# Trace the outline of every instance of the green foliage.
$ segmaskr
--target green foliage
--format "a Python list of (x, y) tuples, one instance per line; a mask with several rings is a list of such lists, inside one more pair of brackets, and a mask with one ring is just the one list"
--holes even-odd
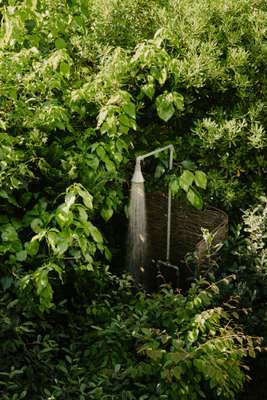
[(267, 208), (266, 197), (262, 197), (257, 205), (246, 210), (243, 214), (243, 224), (238, 225), (235, 230), (232, 238), (225, 249), (226, 254), (223, 259), (225, 264), (223, 269), (225, 273), (233, 272), (237, 274), (238, 278), (236, 285), (233, 286), (231, 290), (240, 296), (240, 302), (243, 307), (251, 307), (252, 313), (247, 316), (247, 324), (250, 332), (260, 332), (266, 339), (267, 329), (267, 316), (266, 312), (267, 300), (267, 249), (266, 245), (267, 229)]
[[(139, 154), (172, 143), (176, 151), (173, 174), (165, 177), (167, 166), (165, 158), (159, 158), (147, 173), (155, 172), (154, 181), (170, 185), (173, 195), (186, 197), (193, 206), (202, 208), (204, 199), (238, 214), (240, 208), (256, 203), (266, 189), (266, 2), (262, 0), (201, 0), (197, 2), (190, 0), (71, 0), (7, 1), (1, 2), (0, 53), (0, 228), (1, 286), (5, 293), (1, 301), (1, 352), (4, 356), (1, 372), (1, 398), (6, 399), (38, 398), (70, 399), (77, 398), (115, 399), (119, 397), (131, 399), (175, 398), (188, 399), (207, 397), (232, 399), (245, 382), (241, 364), (246, 354), (254, 355), (252, 339), (244, 336), (221, 304), (214, 304), (209, 292), (192, 288), (187, 297), (166, 290), (154, 296), (132, 295), (125, 281), (116, 282), (122, 289), (114, 288), (108, 277), (106, 266), (111, 256), (106, 240), (102, 232), (115, 213), (122, 212), (128, 200), (126, 190), (132, 171), (131, 161)], [(265, 204), (246, 214), (245, 225), (249, 230), (247, 238), (236, 236), (229, 265), (239, 276), (234, 287), (243, 300), (247, 294), (254, 307), (262, 296), (266, 274)], [(80, 294), (79, 301), (89, 298), (87, 312), (76, 308), (69, 316), (67, 333), (64, 327), (68, 315), (64, 307), (73, 301), (73, 291)], [(11, 291), (20, 301), (8, 298)], [(116, 295), (128, 299), (118, 302)], [(50, 309), (49, 318), (41, 314)]]
[(30, 398), (36, 400), (44, 398), (63, 399), (120, 399), (160, 399), (198, 399), (203, 398), (234, 399), (236, 394), (242, 387), (245, 380), (245, 371), (242, 360), (248, 355), (253, 357), (258, 339), (243, 335), (236, 319), (231, 313), (231, 304), (216, 306), (219, 290), (216, 284), (201, 287), (196, 284), (191, 288), (187, 297), (165, 288), (159, 293), (149, 296), (142, 293), (132, 294), (131, 281), (110, 276), (104, 282), (104, 293), (95, 291), (93, 303), (81, 305), (76, 302), (74, 308), (69, 309), (66, 302), (59, 304), (57, 310), (53, 310), (47, 318), (30, 313), (22, 308), (21, 304), (7, 295), (1, 297), (0, 309), (1, 317), (1, 381), (0, 386), (1, 398), (6, 399)]
[[(53, 272), (63, 281), (63, 275), (71, 269), (78, 271), (90, 271), (97, 267), (96, 252), (104, 253), (107, 259), (110, 260), (110, 252), (104, 244), (104, 240), (101, 233), (90, 220), (93, 207), (93, 197), (79, 184), (72, 184), (66, 191), (64, 202), (53, 210), (47, 211), (48, 204), (44, 199), (40, 199), (38, 203), (32, 210), (28, 211), (20, 221), (6, 218), (0, 227), (2, 242), (0, 250), (2, 255), (5, 255), (5, 264), (11, 275), (4, 274), (1, 280), (3, 287), (7, 285), (7, 279), (12, 280), (12, 275), (20, 277), (20, 284), (22, 291), (35, 286), (37, 294), (40, 298), (40, 309), (44, 310), (51, 307), (53, 290), (48, 278)], [(17, 271), (13, 271), (13, 265), (17, 263)], [(27, 231), (27, 241), (23, 240)]]

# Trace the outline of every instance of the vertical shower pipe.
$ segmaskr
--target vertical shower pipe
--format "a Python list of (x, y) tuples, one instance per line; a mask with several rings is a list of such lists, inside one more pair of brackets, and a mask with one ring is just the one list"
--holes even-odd
[[(169, 262), (170, 260), (170, 243), (171, 223), (171, 191), (169, 186), (168, 195), (168, 201), (167, 222), (167, 240), (166, 257), (166, 261)], [(173, 167), (173, 160), (174, 146), (172, 145), (168, 145), (162, 148), (158, 149), (157, 149), (142, 156), (138, 156), (136, 160), (137, 164), (137, 165), (143, 160), (148, 157), (156, 154), (160, 152), (164, 151), (168, 149), (170, 150), (169, 163), (169, 169), (170, 171)], [(140, 165), (139, 167), (139, 168), (141, 172)]]

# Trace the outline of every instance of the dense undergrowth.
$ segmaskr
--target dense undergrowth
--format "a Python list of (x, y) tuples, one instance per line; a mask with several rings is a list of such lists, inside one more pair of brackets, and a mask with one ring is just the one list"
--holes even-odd
[(131, 281), (107, 276), (102, 296), (95, 292), (93, 301), (89, 302), (86, 296), (74, 296), (72, 306), (66, 301), (61, 302), (49, 315), (35, 315), (16, 300), (12, 300), (7, 294), (1, 298), (1, 399), (72, 399), (76, 397), (80, 399), (178, 399), (190, 399), (209, 398), (233, 399), (235, 393), (242, 389), (247, 371), (241, 367), (243, 358), (249, 355), (253, 357), (260, 342), (257, 338), (245, 335), (239, 325), (237, 312), (233, 312), (237, 302), (233, 299), (223, 302), (219, 302), (220, 285), (224, 286), (229, 283), (231, 277), (204, 289), (206, 281), (193, 286), (186, 297), (165, 287), (159, 293), (149, 296), (141, 292), (133, 292)]
[[(266, 2), (262, 0), (150, 0), (65, 0), (3, 0), (0, 4), (0, 209), (1, 357), (0, 388), (1, 398), (16, 400), (24, 398), (41, 399), (166, 399), (233, 398), (244, 386), (246, 355), (254, 356), (253, 337), (266, 335), (266, 231), (266, 93)], [(145, 165), (149, 188), (170, 186), (176, 199), (185, 198), (198, 209), (208, 204), (222, 208), (229, 213), (231, 225), (229, 239), (207, 270), (199, 271), (201, 283), (195, 283), (188, 293), (181, 294), (165, 289), (152, 297), (132, 287), (128, 281), (114, 276), (114, 254), (122, 269), (123, 235), (118, 236), (117, 215), (126, 220), (129, 183), (136, 154), (170, 143), (175, 147), (174, 172), (169, 176), (164, 156)]]

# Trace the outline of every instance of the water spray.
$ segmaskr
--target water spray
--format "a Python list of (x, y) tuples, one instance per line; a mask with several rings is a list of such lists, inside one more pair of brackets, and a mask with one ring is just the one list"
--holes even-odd
[[(129, 218), (128, 256), (129, 267), (130, 271), (138, 282), (142, 282), (144, 274), (146, 259), (147, 242), (146, 223), (145, 193), (144, 190), (144, 179), (141, 168), (141, 163), (144, 159), (164, 151), (169, 150), (170, 154), (169, 159), (169, 170), (173, 169), (173, 157), (174, 149), (173, 145), (169, 145), (152, 151), (136, 158), (135, 170), (131, 182), (132, 182), (130, 203)], [(169, 187), (168, 196), (167, 230), (166, 249), (166, 261), (162, 261), (158, 260), (157, 262), (163, 265), (170, 266), (170, 244), (171, 222), (171, 192)]]
[[(140, 183), (145, 181), (141, 170), (141, 163), (144, 159), (159, 153), (163, 151), (169, 150), (170, 154), (169, 159), (169, 169), (170, 171), (173, 167), (173, 160), (174, 146), (171, 144), (164, 147), (155, 150), (145, 154), (136, 158), (136, 161), (134, 173), (132, 179), (132, 183)], [(166, 262), (169, 262), (170, 258), (170, 243), (171, 221), (171, 191), (169, 187), (168, 194), (168, 204), (167, 225), (166, 258)]]

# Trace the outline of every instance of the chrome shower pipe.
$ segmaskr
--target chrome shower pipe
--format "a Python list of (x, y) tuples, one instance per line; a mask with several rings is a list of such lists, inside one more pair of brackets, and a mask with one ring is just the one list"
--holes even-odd
[[(144, 182), (144, 179), (142, 175), (141, 168), (141, 161), (142, 161), (146, 158), (159, 153), (163, 151), (168, 150), (170, 151), (169, 162), (169, 169), (170, 171), (173, 167), (173, 162), (174, 146), (171, 144), (164, 147), (155, 150), (145, 154), (136, 158), (136, 165), (134, 174), (132, 180), (132, 182)], [(167, 223), (167, 236), (166, 257), (166, 261), (169, 262), (170, 260), (170, 245), (171, 223), (171, 191), (169, 186), (168, 195), (168, 202)]]

